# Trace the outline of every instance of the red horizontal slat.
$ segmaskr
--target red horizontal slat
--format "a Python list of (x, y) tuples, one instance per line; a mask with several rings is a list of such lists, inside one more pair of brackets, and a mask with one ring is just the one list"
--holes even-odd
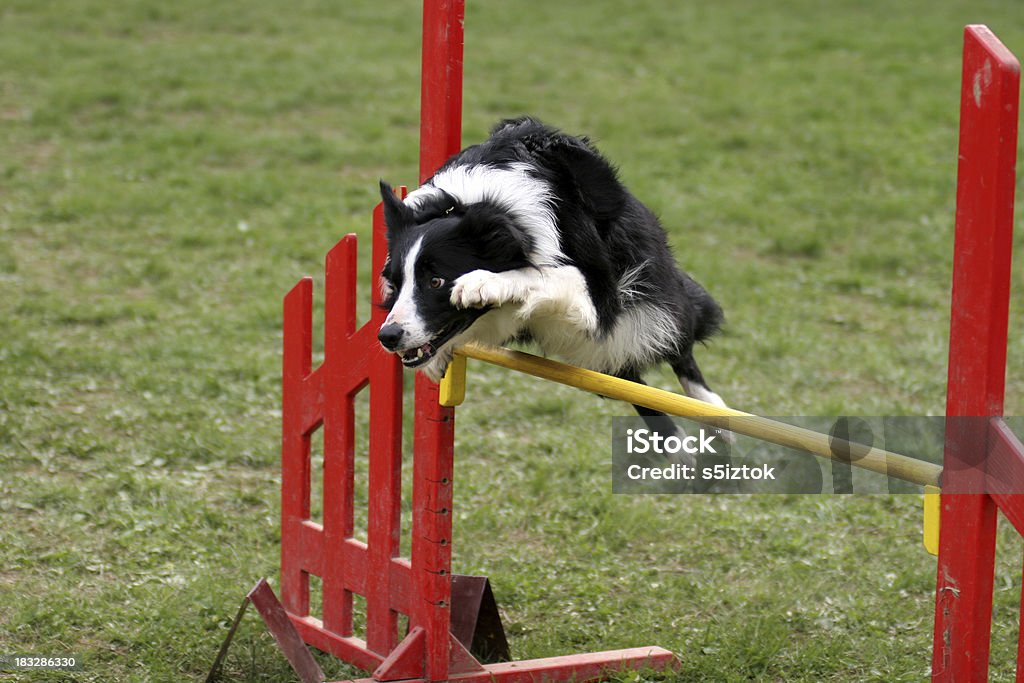
[(364, 640), (354, 637), (343, 637), (324, 630), (321, 621), (313, 617), (300, 617), (293, 614), (289, 614), (290, 619), (305, 642), (344, 660), (362, 669), (370, 671), (376, 668), (383, 662), (384, 658), (368, 650)]

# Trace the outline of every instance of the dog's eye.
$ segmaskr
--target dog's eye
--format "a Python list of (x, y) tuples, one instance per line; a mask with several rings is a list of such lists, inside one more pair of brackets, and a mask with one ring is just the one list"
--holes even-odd
[(431, 278), (429, 282), (429, 286), (434, 289), (440, 289), (445, 283), (445, 279), (436, 276)]

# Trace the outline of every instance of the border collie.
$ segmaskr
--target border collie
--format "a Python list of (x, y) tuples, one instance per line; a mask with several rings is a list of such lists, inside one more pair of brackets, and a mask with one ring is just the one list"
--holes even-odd
[[(456, 347), (470, 341), (497, 346), (516, 339), (532, 339), (544, 352), (573, 364), (639, 382), (644, 369), (667, 360), (688, 396), (722, 406), (724, 401), (708, 387), (692, 355), (693, 345), (710, 337), (722, 325), (722, 310), (703, 287), (676, 266), (664, 230), (655, 215), (621, 184), (614, 169), (586, 138), (570, 136), (528, 117), (500, 122), (485, 142), (467, 148), (447, 161), (435, 175), (401, 201), (383, 180), (380, 185), (388, 231), (389, 256), (380, 275), (384, 306), (389, 312), (377, 336), (386, 350), (398, 354), (404, 366), (419, 369), (436, 382), (442, 377)], [(637, 406), (640, 415), (655, 417), (663, 414)]]

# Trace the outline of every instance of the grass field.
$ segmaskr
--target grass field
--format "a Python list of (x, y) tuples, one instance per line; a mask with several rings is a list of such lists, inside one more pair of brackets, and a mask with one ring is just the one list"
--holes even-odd
[[(357, 232), (365, 249), (378, 178), (415, 185), (418, 125), (419, 5), (414, 0), (280, 3), (136, 2), (4, 0), (0, 5), (0, 590), (0, 653), (76, 654), (85, 662), (77, 681), (202, 681), (240, 598), (262, 574), (277, 579), (278, 551), (281, 298), (306, 273), (322, 279), (322, 256), (345, 232)], [(987, 22), (1011, 49), (1024, 53), (1020, 5), (1010, 0), (863, 2), (561, 3), (522, 0), (514, 3), (470, 2), (466, 24), (465, 142), (478, 141), (496, 119), (528, 112), (597, 141), (632, 189), (662, 216), (680, 260), (723, 304), (730, 323), (698, 358), (714, 389), (735, 407), (768, 415), (933, 415), (943, 413), (962, 26)], [(680, 654), (680, 681), (920, 681), (929, 671), (935, 561), (921, 549), (919, 496), (613, 496), (610, 492), (610, 421), (629, 407), (471, 363), (470, 399), (458, 417), (455, 570), (490, 575), (517, 659), (657, 643)], [(1003, 529), (996, 589), (992, 679), (1011, 678), (1021, 584), (1021, 542)], [(294, 681), (257, 619), (249, 615), (226, 666), (225, 681)], [(1024, 410), (1024, 290), (1017, 268), (1011, 323), (1007, 413)], [(329, 677), (359, 674), (321, 655)], [(67, 674), (16, 674), (17, 680), (67, 680)], [(669, 374), (653, 374), (651, 383), (671, 389)]]

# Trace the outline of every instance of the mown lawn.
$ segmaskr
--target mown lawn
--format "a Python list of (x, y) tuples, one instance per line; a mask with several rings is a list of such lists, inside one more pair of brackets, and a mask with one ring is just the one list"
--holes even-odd
[[(418, 125), (419, 4), (415, 0), (281, 3), (136, 2), (4, 0), (0, 5), (0, 643), (0, 653), (76, 654), (84, 660), (80, 681), (202, 681), (240, 598), (262, 574), (277, 578), (281, 297), (302, 275), (322, 276), (322, 256), (345, 232), (358, 232), (365, 248), (378, 178), (415, 185)], [(768, 415), (934, 415), (943, 413), (962, 26), (987, 22), (1017, 53), (1024, 53), (1020, 6), (1007, 0), (868, 2), (563, 3), (522, 0), (514, 3), (471, 2), (467, 13), (464, 140), (477, 141), (498, 118), (528, 113), (596, 140), (632, 189), (661, 215), (681, 261), (724, 304), (730, 324), (698, 358), (713, 387), (736, 407)], [(657, 643), (680, 654), (680, 681), (919, 681), (929, 672), (935, 561), (921, 549), (919, 496), (612, 496), (609, 425), (629, 407), (471, 363), (469, 398), (458, 417), (455, 569), (490, 575), (517, 659)], [(992, 679), (1011, 678), (1021, 582), (1021, 543), (1004, 528), (996, 589)], [(249, 615), (225, 669), (226, 681), (294, 681), (257, 619)], [(1007, 413), (1022, 413), (1024, 287), (1017, 271), (1012, 312)], [(341, 679), (359, 673), (320, 656), (328, 675)], [(67, 680), (67, 674), (17, 674), (17, 680)], [(667, 372), (648, 379), (671, 389)]]

